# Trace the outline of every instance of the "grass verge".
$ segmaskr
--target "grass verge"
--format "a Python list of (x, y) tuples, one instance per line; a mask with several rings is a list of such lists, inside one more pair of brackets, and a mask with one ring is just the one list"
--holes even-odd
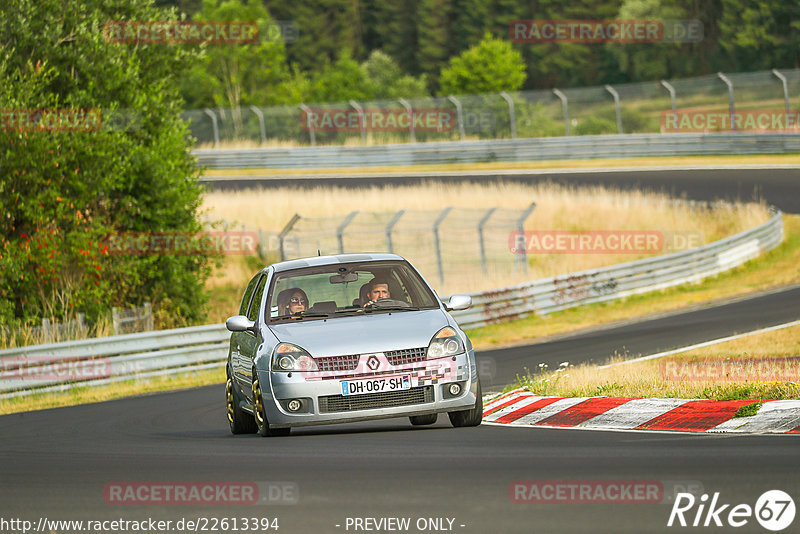
[(482, 349), (526, 342), (533, 342), (545, 337), (649, 315), (677, 310), (681, 308), (708, 302), (736, 297), (762, 290), (800, 282), (800, 215), (784, 215), (785, 241), (775, 249), (760, 257), (732, 270), (694, 284), (686, 284), (662, 291), (633, 296), (623, 300), (587, 305), (545, 315), (534, 315), (518, 320), (467, 330), (468, 335), (477, 349)]
[(283, 169), (265, 168), (243, 169), (208, 169), (204, 172), (205, 176), (287, 175), (304, 174), (390, 173), (493, 170), (542, 169), (567, 168), (599, 168), (637, 166), (709, 165), (746, 165), (769, 164), (800, 164), (800, 157), (796, 154), (742, 156), (736, 155), (626, 158), (573, 160), (554, 160), (523, 162), (498, 162), (395, 166), (385, 167), (319, 168), (311, 169)]
[(756, 414), (761, 404), (757, 399), (800, 399), (800, 325), (756, 334), (658, 359), (624, 364), (621, 358), (610, 363), (618, 364), (602, 368), (596, 365), (563, 365), (554, 371), (541, 364), (536, 373), (518, 377), (518, 383), (507, 388), (523, 387), (538, 395), (555, 396), (606, 396), (642, 398), (680, 398), (726, 400), (752, 399), (757, 401), (740, 408), (736, 416), (743, 417)]

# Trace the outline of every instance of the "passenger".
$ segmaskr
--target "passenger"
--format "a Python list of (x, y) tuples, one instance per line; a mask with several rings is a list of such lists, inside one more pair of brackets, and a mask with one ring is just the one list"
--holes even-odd
[(290, 288), (280, 292), (277, 299), (278, 305), (278, 314), (282, 316), (285, 315), (293, 315), (303, 311), (306, 311), (308, 307), (308, 299), (304, 291), (298, 288)]
[(373, 304), (377, 301), (383, 299), (391, 299), (388, 282), (389, 281), (383, 278), (373, 278), (367, 285), (367, 291), (366, 296), (367, 302), (362, 306), (364, 307)]

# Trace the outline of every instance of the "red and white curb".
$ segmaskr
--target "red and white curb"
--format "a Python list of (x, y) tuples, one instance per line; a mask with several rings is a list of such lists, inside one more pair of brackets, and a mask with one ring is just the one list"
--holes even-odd
[(734, 418), (734, 414), (741, 406), (752, 404), (754, 400), (717, 401), (709, 400), (662, 398), (588, 397), (566, 397), (538, 396), (522, 389), (517, 389), (486, 402), (484, 406), (483, 423), (516, 426), (571, 428), (602, 430), (643, 430), (724, 433), (800, 433), (800, 400), (766, 400), (754, 416)]

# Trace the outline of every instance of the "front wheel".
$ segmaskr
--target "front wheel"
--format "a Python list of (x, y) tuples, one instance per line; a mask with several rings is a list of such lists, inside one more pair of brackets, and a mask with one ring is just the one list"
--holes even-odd
[(483, 410), (482, 393), (480, 383), (478, 380), (477, 389), (477, 397), (474, 407), (471, 409), (461, 411), (449, 412), (448, 415), (452, 425), (455, 427), (462, 427), (479, 426), (482, 420)]
[(289, 435), (291, 428), (286, 428), (270, 429), (266, 416), (261, 389), (259, 381), (254, 371), (254, 379), (252, 384), (254, 416), (258, 434), (263, 437), (270, 437), (285, 436)]
[(254, 419), (251, 415), (241, 410), (239, 403), (240, 401), (235, 389), (232, 378), (228, 377), (226, 384), (226, 405), (227, 417), (232, 434), (240, 434), (255, 433), (257, 429)]

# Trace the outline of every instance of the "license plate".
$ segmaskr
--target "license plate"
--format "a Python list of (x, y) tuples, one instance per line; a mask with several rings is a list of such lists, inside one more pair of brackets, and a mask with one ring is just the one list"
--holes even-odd
[(393, 377), (348, 381), (341, 381), (342, 396), (344, 396), (404, 390), (411, 389), (410, 375), (402, 375)]

